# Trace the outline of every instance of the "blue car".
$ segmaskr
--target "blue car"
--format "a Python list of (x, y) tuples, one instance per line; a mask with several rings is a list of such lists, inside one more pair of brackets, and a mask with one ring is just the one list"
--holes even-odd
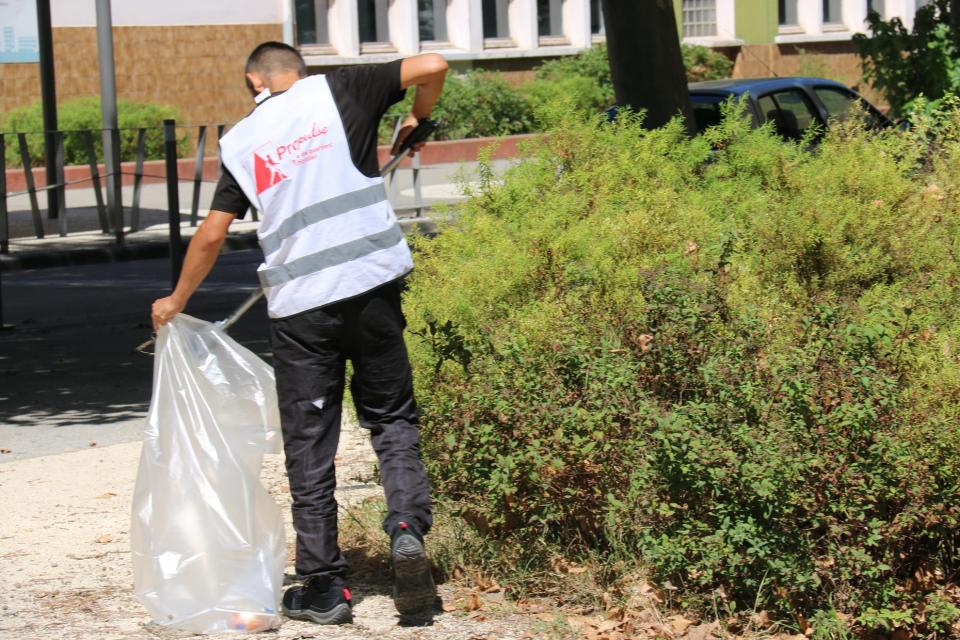
[(721, 122), (721, 103), (732, 97), (738, 98), (747, 97), (747, 110), (757, 128), (772, 120), (775, 132), (787, 140), (800, 140), (810, 126), (816, 124), (825, 130), (831, 121), (847, 118), (854, 104), (859, 104), (865, 113), (868, 128), (880, 128), (894, 125), (890, 119), (857, 93), (842, 83), (816, 77), (787, 77), (762, 79), (734, 79), (689, 83), (689, 90), (698, 133)]

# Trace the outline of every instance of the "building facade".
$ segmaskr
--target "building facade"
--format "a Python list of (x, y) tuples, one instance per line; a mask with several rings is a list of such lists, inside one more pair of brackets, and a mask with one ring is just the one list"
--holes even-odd
[[(178, 107), (185, 121), (193, 123), (231, 122), (243, 116), (251, 103), (241, 80), (245, 56), (258, 42), (280, 39), (300, 48), (312, 72), (345, 65), (381, 62), (426, 51), (440, 51), (456, 68), (498, 68), (521, 82), (540, 61), (581, 51), (606, 37), (599, 0), (236, 0), (226, 3), (203, 0), (166, 0), (162, 4), (134, 0), (112, 0), (118, 96), (122, 98), (160, 102)], [(853, 51), (851, 36), (863, 30), (868, 9), (876, 10), (887, 19), (898, 16), (909, 26), (917, 6), (926, 0), (674, 0), (683, 41), (718, 48), (735, 60), (734, 76), (827, 75), (856, 86), (860, 77), (859, 61)], [(94, 1), (90, 0), (51, 0), (58, 100), (98, 93), (98, 79)], [(40, 99), (37, 64), (6, 64), (0, 77), (0, 110), (5, 111)]]

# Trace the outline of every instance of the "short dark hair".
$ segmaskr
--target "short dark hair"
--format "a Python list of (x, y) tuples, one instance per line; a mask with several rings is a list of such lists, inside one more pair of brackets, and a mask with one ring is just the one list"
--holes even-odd
[(268, 78), (274, 74), (293, 71), (297, 72), (301, 77), (305, 77), (307, 73), (306, 65), (300, 53), (294, 48), (282, 42), (271, 41), (260, 44), (252, 51), (247, 60), (245, 68), (246, 73), (257, 73), (264, 78)]

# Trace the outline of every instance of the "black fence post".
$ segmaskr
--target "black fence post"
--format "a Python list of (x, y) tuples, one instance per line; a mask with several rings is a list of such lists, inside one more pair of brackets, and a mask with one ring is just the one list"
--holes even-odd
[(27, 145), (25, 133), (21, 132), (17, 134), (21, 160), (23, 166), (24, 176), (29, 196), (34, 226), (35, 234), (38, 239), (44, 239), (44, 230), (39, 208), (29, 153)]
[[(5, 139), (4, 134), (0, 133), (0, 254), (9, 254), (9, 223), (7, 203), (5, 144)], [(3, 319), (2, 280), (2, 266), (0, 266), (0, 330), (13, 328), (4, 324)]]
[(172, 289), (176, 287), (182, 266), (183, 252), (180, 230), (179, 183), (177, 160), (177, 146), (175, 121), (171, 119), (164, 119), (164, 137), (166, 180), (168, 202), (169, 250), (170, 256)]
[(124, 244), (123, 206), (122, 201), (122, 178), (119, 129), (114, 128), (109, 131), (111, 142), (114, 172), (111, 174), (108, 169), (107, 181), (108, 195), (108, 205), (112, 199), (114, 203), (113, 214), (113, 229), (118, 246)]
[(9, 254), (9, 216), (7, 200), (6, 165), (6, 144), (4, 134), (0, 132), (0, 254)]
[(91, 179), (94, 191), (97, 209), (98, 217), (102, 233), (107, 234), (110, 232), (109, 224), (101, 187), (100, 176), (92, 130), (87, 129), (83, 131), (88, 158)]
[(139, 128), (137, 136), (134, 181), (131, 210), (130, 231), (134, 232), (139, 230), (139, 221), (141, 189), (143, 174), (143, 168), (145, 152), (145, 146), (146, 128)]
[[(65, 198), (65, 173), (64, 164), (65, 160), (64, 145), (64, 131), (54, 131), (54, 177), (57, 187), (51, 187), (48, 183), (47, 197), (52, 209), (55, 205), (58, 209), (59, 236), (64, 237), (68, 234), (68, 225)], [(51, 196), (56, 199), (50, 201)]]

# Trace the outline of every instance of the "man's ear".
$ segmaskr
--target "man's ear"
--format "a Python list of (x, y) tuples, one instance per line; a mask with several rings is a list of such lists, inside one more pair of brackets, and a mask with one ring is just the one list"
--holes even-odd
[(247, 87), (254, 98), (263, 91), (266, 87), (259, 73), (253, 72), (249, 72), (245, 74)]

